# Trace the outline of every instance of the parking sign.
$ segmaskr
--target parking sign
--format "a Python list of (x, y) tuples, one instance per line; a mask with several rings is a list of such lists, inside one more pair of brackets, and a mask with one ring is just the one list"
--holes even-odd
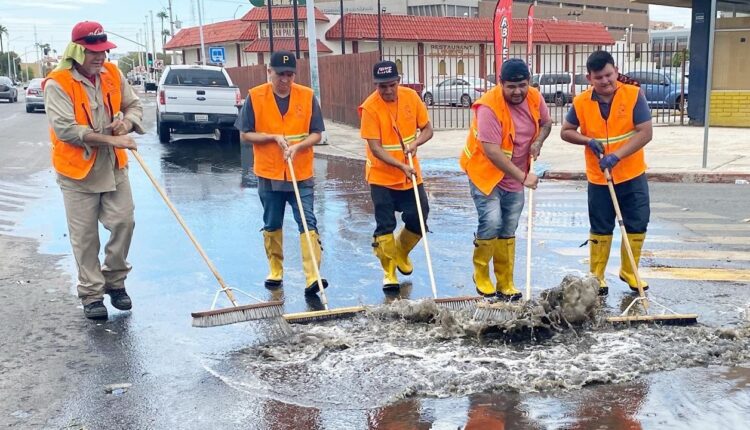
[(218, 63), (223, 64), (226, 62), (225, 49), (223, 46), (214, 46), (209, 48), (209, 57), (212, 63)]

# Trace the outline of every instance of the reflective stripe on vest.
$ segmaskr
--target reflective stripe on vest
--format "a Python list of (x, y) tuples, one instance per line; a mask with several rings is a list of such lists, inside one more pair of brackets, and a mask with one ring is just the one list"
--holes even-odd
[[(388, 106), (382, 99), (376, 90), (359, 106), (358, 111), (361, 117), (362, 111), (367, 111), (371, 117), (377, 119), (380, 131), (380, 143), (390, 156), (402, 163), (408, 164), (408, 160), (405, 155), (397, 132), (393, 127), (397, 127), (405, 146), (416, 140), (418, 127), (416, 114), (419, 104), (423, 103), (418, 94), (411, 89), (399, 86), (397, 96), (397, 116), (393, 118)], [(401, 169), (387, 164), (376, 157), (370, 150), (369, 145), (366, 145), (366, 167), (365, 176), (368, 183), (398, 189), (409, 189), (413, 186)], [(421, 168), (417, 156), (413, 156), (414, 167), (417, 173), (417, 184), (422, 182)]]
[[(312, 109), (314, 94), (312, 89), (298, 84), (292, 84), (289, 99), (289, 107), (286, 114), (282, 116), (278, 108), (271, 83), (265, 83), (249, 90), (249, 95), (253, 108), (255, 119), (255, 132), (270, 134), (279, 134), (284, 136), (290, 145), (298, 144), (308, 137), (312, 116)], [(254, 173), (259, 177), (275, 180), (291, 181), (291, 174), (288, 170), (288, 166), (283, 156), (283, 150), (274, 141), (262, 144), (253, 144), (254, 162)], [(297, 152), (292, 160), (296, 178), (299, 182), (313, 177), (313, 163), (314, 157), (313, 148), (310, 147)]]
[[(617, 87), (610, 108), (609, 118), (605, 121), (601, 115), (598, 101), (592, 99), (593, 89), (590, 88), (576, 97), (573, 103), (580, 125), (580, 132), (585, 136), (595, 139), (604, 145), (606, 155), (613, 152), (627, 143), (636, 133), (633, 121), (633, 114), (640, 91), (638, 87), (617, 82)], [(639, 176), (645, 172), (646, 167), (643, 147), (641, 149), (620, 161), (611, 171), (614, 183), (621, 183)], [(599, 166), (599, 161), (595, 154), (586, 146), (584, 151), (585, 155), (587, 176), (589, 182), (600, 185), (606, 185), (606, 179)]]
[[(84, 147), (68, 143), (61, 140), (55, 134), (54, 129), (50, 127), (51, 150), (52, 164), (57, 172), (67, 177), (78, 180), (84, 179), (92, 169), (96, 159), (98, 148), (93, 146), (90, 156), (86, 159)], [(76, 123), (94, 129), (93, 116), (87, 94), (83, 84), (75, 79), (71, 71), (67, 69), (52, 71), (47, 78), (55, 81), (69, 97), (73, 106)], [(99, 74), (101, 88), (104, 102), (111, 116), (119, 112), (122, 100), (120, 73), (116, 65), (105, 61), (103, 65), (107, 72)], [(118, 168), (123, 169), (127, 164), (127, 154), (125, 149), (115, 148), (115, 152)]]
[[(505, 173), (501, 170), (488, 158), (478, 137), (478, 133), (476, 113), (478, 107), (482, 105), (487, 106), (491, 109), (500, 123), (502, 130), (502, 140), (500, 144), (502, 151), (507, 157), (512, 159), (515, 134), (515, 130), (511, 114), (503, 96), (501, 86), (496, 86), (484, 94), (481, 98), (476, 101), (472, 107), (473, 116), (469, 133), (464, 147), (460, 157), (460, 165), (463, 171), (467, 173), (472, 183), (486, 195), (490, 194), (503, 178)], [(533, 140), (539, 135), (540, 106), (543, 101), (540, 92), (534, 88), (529, 88), (526, 99), (529, 111), (536, 126)]]

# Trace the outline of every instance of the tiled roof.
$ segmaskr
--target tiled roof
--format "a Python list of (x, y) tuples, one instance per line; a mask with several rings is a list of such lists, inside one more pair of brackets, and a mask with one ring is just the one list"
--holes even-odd
[[(273, 21), (293, 21), (293, 6), (274, 6), (271, 13)], [(267, 7), (254, 7), (240, 19), (247, 21), (251, 21), (255, 22), (268, 20), (268, 11)], [(321, 21), (328, 22), (330, 21), (326, 15), (316, 8), (314, 8), (315, 12), (315, 21)], [(306, 6), (298, 6), (298, 20), (305, 20), (307, 16)]]
[[(203, 26), (204, 40), (204, 44), (227, 42), (245, 42), (255, 40), (258, 33), (257, 24), (253, 22), (238, 20), (225, 21), (206, 25)], [(174, 37), (169, 40), (165, 46), (165, 49), (177, 49), (200, 45), (200, 38), (199, 27), (182, 28)]]
[[(381, 14), (383, 40), (400, 41), (490, 42), (493, 38), (491, 18), (480, 18), (438, 17)], [(533, 39), (535, 43), (552, 44), (572, 43), (598, 45), (613, 45), (614, 40), (602, 23), (534, 19)], [(344, 14), (345, 40), (378, 40), (377, 14), (355, 14)], [(511, 40), (515, 43), (523, 43), (527, 41), (527, 18), (514, 18), (511, 25)], [(327, 40), (336, 40), (341, 38), (340, 25), (336, 24), (327, 31), (325, 36)]]
[[(270, 52), (270, 44), (268, 38), (263, 38), (261, 39), (257, 39), (248, 45), (244, 50), (246, 52), (251, 52), (255, 53), (260, 52)], [(294, 38), (279, 38), (275, 37), (273, 40), (274, 44), (274, 51), (279, 51), (283, 50), (295, 52), (295, 43)], [(320, 53), (332, 53), (332, 50), (329, 48), (319, 40), (317, 42), (317, 51)], [(308, 39), (300, 37), (300, 51), (308, 52)]]

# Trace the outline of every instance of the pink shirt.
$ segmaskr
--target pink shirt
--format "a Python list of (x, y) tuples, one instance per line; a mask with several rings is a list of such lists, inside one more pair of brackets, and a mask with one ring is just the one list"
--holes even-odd
[[(508, 105), (515, 130), (515, 136), (513, 154), (511, 161), (524, 172), (527, 170), (529, 153), (529, 149), (535, 134), (536, 126), (529, 111), (528, 103), (524, 102), (518, 105)], [(476, 111), (477, 119), (478, 137), (480, 141), (500, 144), (502, 140), (502, 128), (500, 123), (491, 108), (481, 104)], [(509, 175), (505, 176), (497, 186), (506, 191), (513, 192), (523, 191), (523, 184)], [(540, 125), (550, 121), (550, 116), (546, 103), (540, 103)]]

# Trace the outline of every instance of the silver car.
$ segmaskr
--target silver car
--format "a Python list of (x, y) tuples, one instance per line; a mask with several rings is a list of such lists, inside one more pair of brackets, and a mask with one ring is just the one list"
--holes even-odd
[(36, 78), (31, 80), (26, 88), (26, 92), (25, 96), (26, 102), (26, 112), (31, 113), (38, 109), (45, 109), (43, 93), (41, 85), (43, 79), (39, 78)]
[(4, 76), (0, 76), (0, 99), (6, 99), (9, 103), (18, 102), (18, 91), (15, 87), (13, 81), (9, 78)]
[(466, 107), (470, 107), (475, 100), (482, 96), (484, 92), (494, 87), (494, 84), (482, 78), (470, 78), (456, 77), (446, 79), (434, 86), (427, 87), (423, 93), (423, 100), (428, 106), (435, 105), (454, 105)]

